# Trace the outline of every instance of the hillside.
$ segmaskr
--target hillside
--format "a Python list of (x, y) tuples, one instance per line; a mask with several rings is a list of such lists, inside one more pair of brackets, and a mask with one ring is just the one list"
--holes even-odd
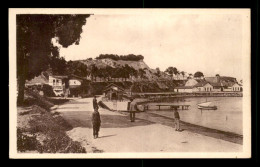
[(77, 64), (83, 64), (87, 67), (87, 71), (91, 71), (91, 69), (94, 65), (99, 73), (107, 73), (106, 67), (110, 67), (114, 69), (109, 73), (124, 73), (122, 68), (127, 65), (135, 70), (137, 74), (136, 76), (131, 76), (127, 79), (123, 78), (110, 78), (108, 83), (107, 78), (99, 78), (98, 73), (97, 76), (98, 80), (94, 79), (94, 80), (99, 82), (89, 83), (85, 90), (89, 90), (85, 92), (87, 95), (96, 94), (100, 94), (104, 88), (106, 86), (110, 83), (113, 82), (117, 84), (122, 87), (128, 91), (130, 90), (134, 92), (158, 92), (173, 91), (174, 87), (179, 86), (184, 84), (184, 82), (180, 80), (181, 81), (172, 81), (170, 76), (163, 72), (155, 69), (151, 69), (144, 61), (143, 59), (135, 60), (123, 60), (117, 57), (117, 59), (110, 58), (104, 57), (106, 58), (101, 58), (81, 60), (73, 61)]
[[(170, 78), (168, 75), (163, 72), (160, 71), (160, 76), (159, 78), (157, 74), (156, 76), (157, 71), (155, 69), (151, 69), (143, 60), (134, 61), (118, 60), (114, 60), (109, 58), (106, 58), (102, 59), (94, 59), (78, 60), (74, 62), (78, 62), (82, 63), (88, 67), (88, 69), (93, 65), (95, 65), (98, 69), (102, 69), (107, 67), (108, 66), (114, 68), (118, 68), (127, 65), (133, 68), (138, 71), (139, 69), (143, 69), (145, 71), (144, 78), (145, 78), (150, 81), (161, 80), (169, 80)], [(133, 82), (134, 81), (138, 80), (138, 78), (132, 78)]]

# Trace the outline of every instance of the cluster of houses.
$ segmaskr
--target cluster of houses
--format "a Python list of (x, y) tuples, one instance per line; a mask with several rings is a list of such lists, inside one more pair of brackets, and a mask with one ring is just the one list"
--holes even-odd
[[(216, 76), (217, 77), (194, 78), (187, 79), (183, 86), (178, 86), (174, 88), (174, 92), (185, 93), (208, 92), (242, 92), (243, 88), (241, 83), (240, 85), (236, 80), (236, 78), (230, 77), (220, 76)], [(88, 78), (84, 78), (73, 75), (65, 76), (60, 76), (49, 74), (47, 75), (43, 73), (41, 75), (31, 80), (26, 82), (25, 86), (30, 88), (31, 87), (41, 87), (46, 84), (51, 86), (56, 96), (66, 96), (64, 97), (73, 96), (79, 96), (79, 92), (73, 93), (73, 88), (79, 88), (82, 84), (83, 80), (88, 80)], [(121, 99), (123, 95), (126, 90), (119, 86), (114, 84), (109, 84), (103, 91), (104, 95), (109, 99)]]
[(25, 87), (30, 88), (35, 88), (35, 86), (40, 89), (46, 84), (51, 86), (55, 95), (58, 96), (78, 96), (80, 95), (76, 94), (71, 93), (71, 90), (75, 88), (79, 88), (84, 80), (85, 79), (74, 75), (64, 76), (59, 76), (50, 74), (46, 75), (43, 74), (45, 73), (41, 73), (41, 75), (32, 79), (33, 80), (27, 81), (26, 82)]
[(243, 89), (241, 84), (239, 84), (236, 80), (236, 78), (230, 77), (221, 76), (217, 76), (215, 77), (206, 77), (202, 79), (188, 79), (184, 86), (175, 87), (174, 90), (176, 92), (183, 92), (187, 93), (200, 92), (242, 92)]

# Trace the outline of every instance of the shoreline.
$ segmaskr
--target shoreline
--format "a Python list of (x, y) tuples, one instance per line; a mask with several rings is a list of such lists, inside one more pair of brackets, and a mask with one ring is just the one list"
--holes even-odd
[[(220, 139), (234, 143), (241, 144), (242, 146), (243, 142), (243, 135), (238, 134), (231, 132), (221, 130), (210, 128), (203, 126), (194, 124), (180, 120), (180, 124), (182, 128), (183, 129), (188, 131), (206, 136), (212, 137), (218, 139)], [(136, 118), (143, 120), (154, 122), (154, 121), (149, 120), (149, 118), (147, 115), (158, 117), (165, 119), (167, 120), (165, 120), (160, 122), (160, 121), (154, 123), (158, 123), (159, 122), (160, 124), (172, 127), (174, 127), (174, 119), (169, 117), (158, 114), (140, 111), (136, 113)], [(127, 111), (122, 111), (110, 110), (108, 111), (117, 112), (125, 115), (129, 115), (129, 112)], [(149, 102), (147, 101), (143, 101), (139, 103), (143, 103), (142, 104)]]
[[(182, 130), (187, 131), (205, 136), (211, 137), (216, 139), (220, 139), (226, 141), (227, 141), (238, 144), (243, 145), (243, 135), (238, 134), (231, 132), (219, 130), (202, 126), (198, 125), (197, 125), (180, 120), (180, 125)], [(142, 113), (146, 113), (144, 112), (140, 112), (136, 113), (136, 118), (141, 120), (150, 121), (148, 122), (158, 123), (170, 127), (174, 128), (174, 119), (168, 117), (153, 113), (149, 113), (149, 115), (153, 115), (157, 117), (161, 117), (161, 118), (169, 120), (169, 122), (156, 122), (147, 119), (147, 116), (141, 116), (138, 114)], [(125, 115), (129, 115), (127, 111), (111, 111), (114, 112), (118, 112)]]
[[(180, 124), (182, 128), (183, 129), (188, 131), (206, 136), (212, 137), (218, 139), (220, 139), (234, 143), (241, 144), (242, 146), (243, 142), (243, 135), (237, 134), (233, 132), (230, 132), (216, 129), (203, 126), (194, 124), (180, 120)], [(152, 122), (157, 123), (159, 122), (160, 124), (165, 125), (172, 127), (174, 127), (174, 119), (169, 117), (154, 113), (146, 112), (148, 111), (143, 111), (139, 110), (136, 114), (136, 118)], [(150, 102), (158, 102), (156, 101), (150, 100), (146, 98), (137, 98), (136, 101), (139, 105), (143, 105)], [(129, 112), (127, 111), (114, 110), (107, 107), (108, 112), (109, 111), (116, 112), (126, 115), (129, 115)], [(150, 119), (150, 121), (148, 115), (152, 116), (152, 115), (158, 118), (162, 118), (167, 119), (161, 122), (158, 119), (158, 122), (155, 121)], [(140, 116), (143, 115), (145, 116)]]
[(243, 92), (202, 92), (186, 93), (168, 92), (145, 92), (143, 93), (132, 93), (132, 95), (141, 98), (149, 98), (153, 99), (164, 98), (186, 97), (243, 97)]

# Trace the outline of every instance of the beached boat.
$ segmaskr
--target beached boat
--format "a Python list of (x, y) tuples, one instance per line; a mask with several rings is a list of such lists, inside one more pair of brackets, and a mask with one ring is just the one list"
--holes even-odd
[(212, 106), (212, 102), (206, 102), (198, 104), (198, 109), (202, 109), (211, 110), (216, 110), (217, 108), (217, 106), (213, 105)]

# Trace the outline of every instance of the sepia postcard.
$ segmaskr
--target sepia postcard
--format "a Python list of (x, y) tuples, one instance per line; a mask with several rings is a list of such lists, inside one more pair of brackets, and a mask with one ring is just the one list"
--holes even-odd
[(250, 62), (251, 58), (250, 9), (104, 9), (35, 9), (29, 8), (19, 9), (11, 8), (9, 12), (9, 139), (9, 157), (13, 159), (44, 158), (251, 158), (251, 79)]

